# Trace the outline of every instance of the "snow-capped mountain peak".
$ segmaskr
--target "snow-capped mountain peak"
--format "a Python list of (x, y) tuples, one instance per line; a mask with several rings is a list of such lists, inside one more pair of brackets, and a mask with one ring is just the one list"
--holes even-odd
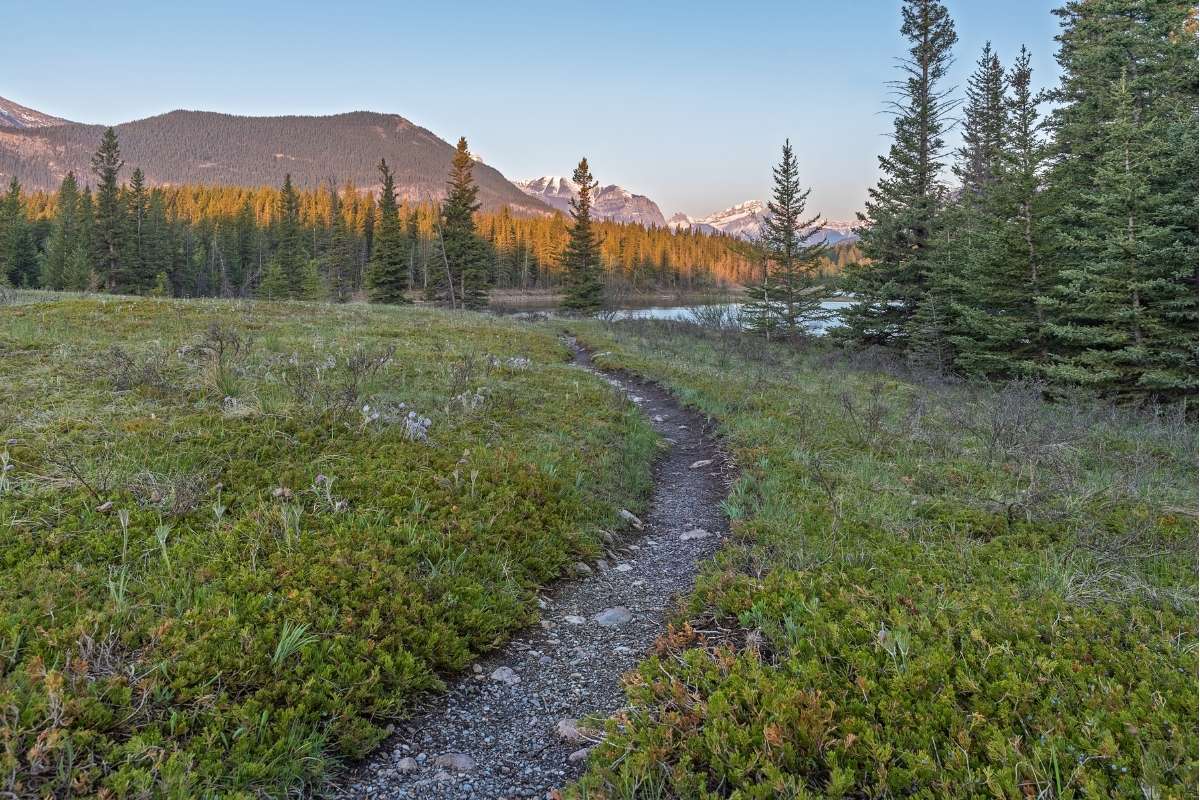
[[(761, 234), (762, 224), (769, 213), (767, 203), (760, 200), (749, 200), (698, 219), (679, 213), (672, 216), (667, 224), (674, 228), (689, 226), (694, 230), (704, 230), (718, 232), (744, 239), (755, 239)], [(819, 230), (827, 244), (835, 244), (841, 241), (858, 238), (853, 232), (855, 222), (825, 221)], [(818, 241), (816, 237), (811, 241)]]
[[(607, 185), (596, 188), (593, 198), (594, 213), (597, 218), (601, 219), (657, 226), (665, 225), (665, 221), (661, 211), (655, 203), (645, 196), (635, 194), (624, 188), (616, 185)], [(563, 176), (544, 176), (533, 179), (513, 182), (521, 190), (566, 213), (570, 213), (570, 201), (578, 195), (579, 186), (570, 178)]]

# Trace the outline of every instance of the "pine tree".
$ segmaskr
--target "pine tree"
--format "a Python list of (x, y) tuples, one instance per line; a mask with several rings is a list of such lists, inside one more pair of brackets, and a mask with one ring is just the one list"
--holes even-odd
[(381, 177), (381, 187), (373, 232), (373, 244), (369, 270), (370, 296), (373, 302), (397, 304), (409, 302), (406, 293), (408, 287), (409, 253), (402, 230), (395, 190), (394, 176), (385, 160), (381, 159), (379, 166)]
[(94, 261), (95, 204), (91, 188), (86, 186), (80, 197), (78, 207), (78, 232), (74, 246), (69, 252), (64, 279), (63, 288), (70, 291), (89, 291), (99, 287), (100, 282), (95, 270)]
[(0, 283), (16, 286), (32, 286), (36, 284), (38, 272), (37, 251), (33, 240), (30, 222), (26, 216), (21, 197), (21, 187), (16, 177), (12, 177), (8, 190), (0, 204)]
[(1178, 1), (1074, 0), (1058, 11), (1063, 26), (1058, 56), (1063, 78), (1050, 98), (1058, 104), (1051, 117), (1056, 159), (1046, 183), (1054, 205), (1052, 223), (1057, 232), (1050, 255), (1060, 271), (1057, 285), (1042, 298), (1052, 360), (1045, 372), (1052, 378), (1077, 382), (1121, 397), (1183, 397), (1195, 402), (1197, 366), (1197, 95), (1195, 13), (1193, 4)]
[(578, 188), (576, 197), (571, 200), (571, 217), (573, 221), (567, 246), (562, 257), (565, 297), (562, 305), (567, 310), (583, 314), (595, 313), (601, 309), (603, 302), (603, 290), (599, 250), (592, 224), (591, 213), (592, 194), (597, 185), (590, 171), (587, 159), (583, 157), (574, 171), (572, 178)]
[(1051, 286), (1052, 274), (1044, 256), (1048, 232), (1042, 177), (1047, 152), (1041, 134), (1036, 100), (1031, 91), (1032, 72), (1029, 52), (1023, 47), (1007, 79), (1012, 95), (1006, 99), (1006, 129), (1000, 159), (989, 171), (989, 181), (961, 199), (959, 205), (969, 204), (960, 228), (966, 232), (946, 248), (947, 256), (960, 264), (952, 302), (954, 325), (950, 338), (955, 351), (955, 367), (964, 374), (996, 377), (1036, 374), (1038, 362), (1044, 357), (1043, 312), (1036, 299)]
[(95, 260), (96, 269), (103, 284), (111, 292), (127, 292), (131, 287), (122, 259), (123, 244), (126, 222), (118, 184), (118, 175), (123, 163), (115, 131), (111, 127), (105, 130), (99, 149), (91, 160), (92, 170), (98, 181), (95, 198), (95, 220), (93, 234), (93, 245), (96, 251)]
[(59, 290), (66, 288), (69, 259), (80, 242), (80, 201), (78, 185), (73, 172), (69, 172), (63, 179), (57, 192), (55, 213), (42, 261), (41, 285), (46, 289)]
[(127, 289), (131, 291), (145, 291), (153, 286), (157, 267), (152, 261), (151, 254), (147, 252), (147, 233), (150, 198), (144, 179), (144, 174), (140, 168), (135, 168), (131, 176), (129, 185), (124, 193), (125, 211), (124, 215), (128, 228), (123, 237), (125, 250), (121, 258), (128, 280)]
[(929, 251), (937, 215), (945, 197), (939, 175), (943, 167), (944, 138), (954, 103), (940, 86), (952, 62), (951, 49), (958, 38), (945, 6), (935, 0), (905, 0), (901, 33), (910, 41), (909, 56), (900, 63), (904, 79), (895, 83), (898, 99), (891, 104), (895, 113), (893, 142), (887, 155), (878, 159), (883, 176), (869, 192), (865, 213), (860, 213), (860, 249), (869, 262), (847, 270), (844, 286), (856, 299), (845, 311), (839, 335), (857, 343), (907, 346), (917, 328), (918, 334), (925, 325), (913, 318), (924, 299), (933, 266)]
[(300, 216), (300, 200), (291, 180), (291, 175), (287, 174), (279, 195), (276, 211), (276, 246), (275, 251), (264, 273), (259, 289), (259, 295), (271, 299), (311, 299), (318, 292), (312, 277), (316, 270), (304, 248), (304, 239)]
[(448, 185), (448, 195), (442, 207), (439, 236), (442, 273), (438, 282), (438, 293), (441, 300), (452, 308), (480, 309), (487, 307), (489, 253), (486, 243), (477, 233), (474, 216), (480, 205), (477, 199), (478, 189), (472, 177), (473, 161), (465, 138), (460, 138), (453, 158)]
[(820, 214), (805, 219), (805, 210), (811, 189), (800, 190), (797, 161), (789, 141), (785, 141), (780, 162), (773, 170), (774, 185), (773, 194), (763, 221), (760, 243), (765, 261), (765, 275), (760, 298), (747, 305), (753, 327), (762, 329), (767, 336), (775, 329), (792, 338), (803, 335), (808, 325), (825, 317), (821, 304), (823, 298), (817, 280), (818, 267), (826, 249), (823, 241), (811, 242), (821, 227)]
[(354, 243), (345, 217), (336, 186), (331, 180), (329, 184), (330, 202), (330, 241), (326, 259), (325, 272), (333, 301), (341, 303), (348, 302), (353, 291), (353, 277), (355, 253)]

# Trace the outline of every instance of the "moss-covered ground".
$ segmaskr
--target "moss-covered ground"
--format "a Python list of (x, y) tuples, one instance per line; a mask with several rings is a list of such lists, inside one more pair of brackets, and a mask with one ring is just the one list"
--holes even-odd
[(654, 438), (644, 420), (600, 381), (574, 370), (554, 331), (487, 317), (420, 310), (207, 301), (187, 302), (31, 295), (0, 313), (0, 795), (24, 797), (276, 797), (316, 791), (340, 760), (368, 753), (413, 701), (536, 615), (535, 591), (580, 557), (599, 553), (599, 535), (623, 504), (634, 508), (649, 487)]

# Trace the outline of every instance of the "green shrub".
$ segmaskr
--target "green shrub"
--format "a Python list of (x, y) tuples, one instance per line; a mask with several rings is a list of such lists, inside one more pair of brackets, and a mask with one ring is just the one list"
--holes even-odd
[(631, 710), (610, 724), (607, 739), (590, 757), (590, 771), (566, 796), (599, 798), (956, 797), (1188, 797), (1197, 792), (1196, 530), (1195, 509), (1195, 428), (1187, 419), (1012, 399), (1019, 390), (937, 386), (846, 363), (824, 349), (759, 351), (727, 337), (695, 336), (659, 327), (591, 327), (583, 338), (610, 352), (600, 360), (653, 377), (720, 421), (744, 473), (727, 502), (736, 536), (699, 580), (684, 619), (627, 681)]

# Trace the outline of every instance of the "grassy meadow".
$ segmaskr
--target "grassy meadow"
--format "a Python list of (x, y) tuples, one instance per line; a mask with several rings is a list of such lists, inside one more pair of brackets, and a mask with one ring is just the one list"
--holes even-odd
[(635, 508), (648, 489), (655, 440), (647, 424), (606, 385), (573, 369), (555, 332), (488, 317), (412, 309), (207, 301), (181, 302), (18, 293), (0, 315), (0, 795), (22, 797), (278, 797), (316, 791), (341, 759), (367, 754), (420, 695), (537, 616), (535, 591), (580, 557), (595, 555), (620, 506)]
[(808, 798), (823, 797), (1188, 798), (1197, 794), (1196, 422), (1177, 407), (1133, 412), (1072, 396), (1050, 405), (1036, 384), (962, 385), (914, 373), (869, 352), (849, 356), (815, 344), (796, 349), (669, 323), (576, 324), (572, 327), (598, 352), (597, 364), (650, 376), (717, 420), (743, 472), (727, 502), (736, 540), (706, 569), (677, 624), (627, 684), (632, 709), (609, 724), (609, 739), (592, 754), (589, 773), (566, 793), (570, 798)]

